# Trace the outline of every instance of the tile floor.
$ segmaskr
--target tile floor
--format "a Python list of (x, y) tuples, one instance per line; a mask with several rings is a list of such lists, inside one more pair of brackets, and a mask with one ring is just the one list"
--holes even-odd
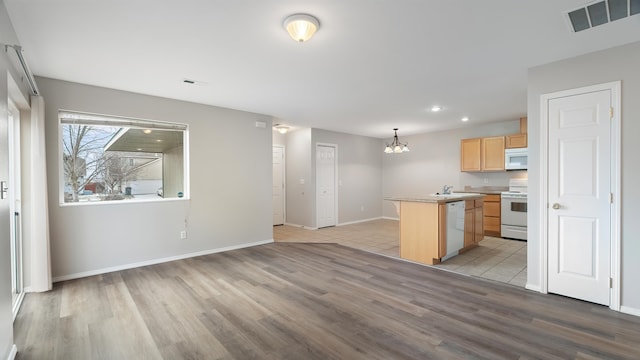
[[(381, 219), (355, 224), (312, 230), (285, 225), (279, 226), (274, 226), (274, 241), (279, 242), (296, 242), (335, 243), (391, 257), (399, 257), (399, 221)], [(435, 266), (443, 269), (511, 284), (520, 287), (524, 287), (526, 280), (526, 257), (527, 245), (526, 241), (510, 240), (493, 237), (485, 237), (478, 247), (450, 259)]]

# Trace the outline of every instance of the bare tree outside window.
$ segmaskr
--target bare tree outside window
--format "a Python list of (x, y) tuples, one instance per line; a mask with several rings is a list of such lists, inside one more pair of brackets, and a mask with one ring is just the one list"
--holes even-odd
[(63, 125), (63, 154), (65, 181), (65, 188), (67, 184), (69, 192), (65, 191), (65, 202), (69, 196), (69, 201), (75, 202), (79, 201), (79, 196), (84, 190), (86, 186), (97, 178), (103, 171), (105, 165), (104, 152), (104, 146), (114, 135), (115, 129), (110, 128), (85, 125)]

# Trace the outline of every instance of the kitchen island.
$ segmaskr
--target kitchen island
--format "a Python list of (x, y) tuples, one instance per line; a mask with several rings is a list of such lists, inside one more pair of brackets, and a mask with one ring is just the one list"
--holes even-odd
[[(439, 263), (445, 259), (458, 253), (466, 251), (476, 246), (483, 237), (483, 230), (482, 219), (484, 194), (468, 193), (456, 193), (444, 195), (430, 195), (415, 197), (390, 197), (384, 199), (393, 202), (400, 217), (400, 257), (409, 260), (430, 265)], [(464, 232), (464, 239), (455, 249), (451, 249), (453, 239), (447, 237), (447, 223), (454, 224)], [(447, 204), (464, 201), (464, 219), (447, 219)], [(448, 242), (450, 248), (446, 249)]]

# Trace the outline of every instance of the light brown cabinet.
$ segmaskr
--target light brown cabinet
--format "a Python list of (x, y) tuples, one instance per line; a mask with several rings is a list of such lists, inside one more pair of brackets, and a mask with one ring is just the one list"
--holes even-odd
[(464, 245), (463, 252), (475, 246), (484, 238), (483, 213), (483, 202), (482, 198), (477, 200), (465, 200), (464, 237)]
[(527, 125), (528, 123), (527, 117), (521, 117), (520, 120), (520, 133), (516, 134), (508, 135), (506, 137), (506, 141), (505, 148), (526, 148), (528, 145)]
[(508, 148), (526, 148), (528, 144), (527, 143), (527, 134), (525, 133), (523, 134), (518, 134), (508, 135), (506, 136), (506, 140), (505, 147)]
[(426, 264), (434, 264), (438, 263), (440, 258), (446, 255), (446, 204), (419, 202), (402, 201), (400, 204), (400, 257), (406, 259)]
[(482, 142), (480, 138), (474, 138), (472, 139), (465, 139), (461, 140), (461, 171), (474, 171), (478, 172), (482, 170), (481, 163), (481, 142)]
[[(399, 202), (400, 228), (400, 258), (431, 265), (439, 263), (441, 258), (445, 257), (447, 253), (447, 202), (434, 202), (403, 200), (393, 200)], [(476, 246), (483, 237), (483, 199), (478, 196), (474, 196), (469, 200), (465, 200), (464, 237), (463, 251)]]
[(491, 194), (485, 196), (484, 200), (483, 213), (483, 219), (484, 235), (501, 237), (501, 200), (500, 195)]
[(473, 172), (494, 171), (505, 171), (504, 163), (505, 137), (503, 136), (492, 137), (467, 139), (461, 139), (461, 171)]

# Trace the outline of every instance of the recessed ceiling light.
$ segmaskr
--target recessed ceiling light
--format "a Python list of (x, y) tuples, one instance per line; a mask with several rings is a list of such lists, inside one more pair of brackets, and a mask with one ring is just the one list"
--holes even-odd
[(142, 151), (142, 148), (137, 148), (137, 151)]
[(436, 106), (438, 105), (434, 106), (431, 109), (432, 112), (437, 112), (443, 109), (442, 108), (441, 106)]
[(164, 141), (161, 139), (157, 139), (154, 141), (159, 142), (157, 143)]
[(149, 134), (153, 131), (150, 129), (144, 129), (143, 132), (145, 134)]
[(460, 120), (464, 122), (470, 121), (469, 120), (469, 118), (468, 117), (464, 117)]

